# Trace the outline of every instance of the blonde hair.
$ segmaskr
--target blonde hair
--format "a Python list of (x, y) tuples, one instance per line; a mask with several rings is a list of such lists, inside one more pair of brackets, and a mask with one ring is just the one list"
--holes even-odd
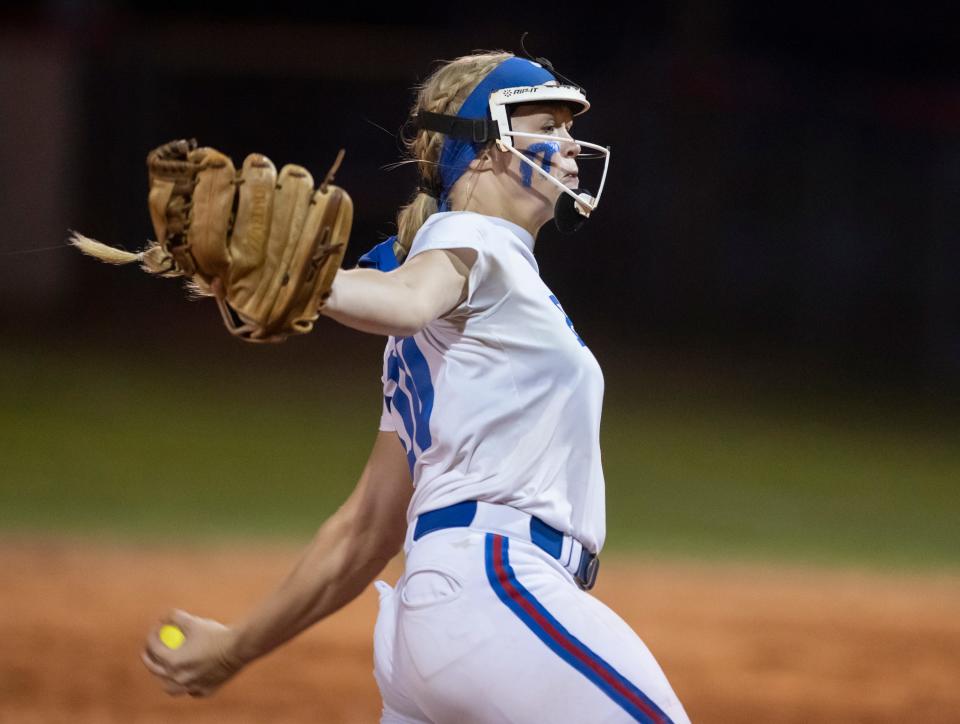
[[(420, 110), (451, 115), (456, 115), (465, 100), (487, 74), (514, 54), (506, 51), (490, 51), (480, 50), (444, 63), (414, 88), (417, 95), (408, 120), (409, 124)], [(421, 185), (441, 189), (442, 183), (439, 165), (443, 144), (447, 136), (439, 132), (421, 129), (411, 138), (403, 137), (408, 162), (417, 162)], [(398, 261), (402, 262), (409, 250), (414, 237), (427, 218), (438, 211), (439, 200), (418, 189), (411, 201), (399, 209), (397, 216), (397, 239), (393, 247)], [(487, 147), (494, 145), (492, 140)]]

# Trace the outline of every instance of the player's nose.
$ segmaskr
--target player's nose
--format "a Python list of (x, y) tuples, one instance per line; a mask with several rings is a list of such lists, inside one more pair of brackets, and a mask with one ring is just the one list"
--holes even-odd
[(582, 152), (582, 147), (575, 141), (570, 133), (564, 128), (561, 133), (563, 138), (562, 143), (562, 155), (566, 157), (573, 158), (580, 155)]

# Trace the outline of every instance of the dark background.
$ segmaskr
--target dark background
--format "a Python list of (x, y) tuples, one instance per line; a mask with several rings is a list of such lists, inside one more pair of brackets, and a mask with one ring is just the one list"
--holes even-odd
[[(367, 620), (333, 619), (214, 699), (199, 706), (168, 703), (137, 658), (143, 635), (168, 605), (228, 622), (281, 580), (280, 552), (302, 547), (347, 497), (364, 469), (380, 416), (383, 339), (320, 318), (313, 333), (275, 345), (250, 345), (228, 335), (213, 300), (188, 301), (182, 282), (100, 263), (65, 244), (69, 229), (136, 251), (153, 235), (147, 209), (146, 153), (166, 140), (191, 136), (240, 160), (253, 151), (324, 174), (342, 146), (347, 152), (336, 181), (350, 192), (357, 212), (345, 266), (394, 230), (395, 213), (417, 186), (413, 167), (394, 165), (413, 87), (440, 61), (483, 49), (528, 50), (586, 88), (592, 107), (575, 125), (575, 138), (612, 147), (610, 171), (598, 211), (580, 233), (565, 238), (548, 223), (535, 244), (542, 275), (597, 358), (605, 378), (601, 435), (607, 530), (597, 591), (651, 647), (695, 722), (957, 722), (960, 671), (960, 243), (960, 13), (957, 2), (640, 2), (627, 9), (593, 3), (399, 3), (385, 10), (357, 3), (142, 3), (62, 1), (0, 8), (0, 593), (0, 721), (362, 721), (377, 716)], [(595, 185), (601, 164), (584, 161), (582, 179)], [(111, 539), (107, 548), (87, 547), (80, 535)], [(374, 611), (370, 590), (355, 612)], [(273, 555), (267, 539), (285, 542)]]
[[(395, 212), (416, 185), (415, 167), (383, 168), (400, 158), (397, 133), (413, 100), (412, 87), (432, 70), (434, 62), (481, 49), (506, 49), (523, 56), (521, 34), (530, 53), (548, 57), (559, 71), (585, 87), (593, 108), (577, 119), (576, 138), (612, 147), (610, 169), (600, 208), (582, 232), (566, 238), (548, 224), (536, 240), (541, 272), (603, 365), (628, 365), (639, 358), (705, 375), (718, 369), (779, 385), (882, 393), (889, 388), (946, 401), (960, 389), (960, 246), (957, 241), (960, 176), (960, 15), (946, 3), (718, 3), (692, 0), (611, 11), (600, 6), (547, 4), (519, 9), (456, 3), (399, 4), (387, 12), (355, 4), (269, 3), (243, 10), (188, 4), (51, 2), (0, 11), (0, 97), (3, 169), (0, 203), (7, 228), (0, 238), (0, 329), (6, 344), (87, 342), (135, 347), (146, 340), (237, 355), (261, 354), (307, 364), (319, 349), (359, 347), (376, 372), (378, 341), (321, 319), (318, 335), (286, 342), (283, 351), (254, 352), (227, 336), (212, 302), (187, 302), (180, 283), (100, 264), (63, 245), (69, 228), (135, 250), (152, 236), (146, 205), (146, 150), (171, 138), (193, 136), (238, 160), (254, 150), (323, 174), (342, 145), (348, 153), (336, 180), (355, 198), (356, 218), (345, 266), (394, 230)], [(583, 161), (583, 177), (597, 183), (601, 162)]]

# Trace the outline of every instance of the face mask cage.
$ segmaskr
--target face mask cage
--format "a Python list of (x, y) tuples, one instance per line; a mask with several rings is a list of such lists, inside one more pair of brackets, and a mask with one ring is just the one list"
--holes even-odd
[[(609, 164), (610, 148), (577, 139), (568, 140), (552, 135), (512, 130), (508, 109), (508, 105), (522, 103), (548, 103), (564, 102), (581, 108), (573, 114), (578, 116), (590, 108), (589, 104), (580, 88), (551, 81), (542, 85), (502, 89), (491, 94), (489, 102), (491, 116), (499, 131), (498, 145), (501, 149), (512, 153), (574, 199), (577, 211), (587, 218), (597, 207), (605, 182)], [(560, 144), (575, 143), (582, 148), (576, 159), (604, 158), (604, 165), (600, 185), (595, 197), (584, 189), (571, 189), (544, 169), (523, 150), (517, 149), (513, 141), (515, 137), (540, 139)], [(582, 152), (583, 148), (594, 149), (597, 153)]]
[[(439, 132), (455, 138), (480, 144), (495, 140), (499, 148), (517, 155), (521, 160), (546, 178), (569, 197), (567, 201), (574, 215), (585, 219), (596, 209), (605, 184), (609, 164), (610, 148), (575, 139), (568, 141), (553, 135), (529, 133), (512, 130), (507, 107), (512, 104), (538, 102), (564, 102), (580, 108), (573, 115), (579, 115), (589, 109), (590, 105), (581, 89), (572, 85), (562, 85), (554, 80), (540, 85), (505, 88), (491, 93), (488, 101), (491, 119), (465, 118), (419, 110), (414, 119), (417, 128)], [(599, 153), (579, 153), (577, 159), (604, 158), (604, 166), (598, 191), (595, 197), (583, 188), (570, 189), (532, 160), (527, 152), (514, 147), (513, 138), (519, 136), (548, 140), (554, 142), (572, 142)]]

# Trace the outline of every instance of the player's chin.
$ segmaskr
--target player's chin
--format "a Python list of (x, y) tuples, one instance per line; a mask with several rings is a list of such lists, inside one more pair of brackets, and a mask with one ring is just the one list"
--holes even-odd
[[(549, 203), (551, 210), (554, 210), (559, 199), (567, 193), (565, 191), (554, 184), (549, 184), (550, 188), (547, 198), (547, 202)], [(563, 187), (571, 191), (575, 191), (579, 186), (579, 181), (577, 177), (567, 177), (562, 183)]]
[(564, 189), (575, 191), (579, 186), (579, 177), (575, 175), (565, 175), (564, 176), (557, 178), (558, 184), (548, 183), (551, 189), (551, 196), (555, 201), (558, 196), (565, 193)]

